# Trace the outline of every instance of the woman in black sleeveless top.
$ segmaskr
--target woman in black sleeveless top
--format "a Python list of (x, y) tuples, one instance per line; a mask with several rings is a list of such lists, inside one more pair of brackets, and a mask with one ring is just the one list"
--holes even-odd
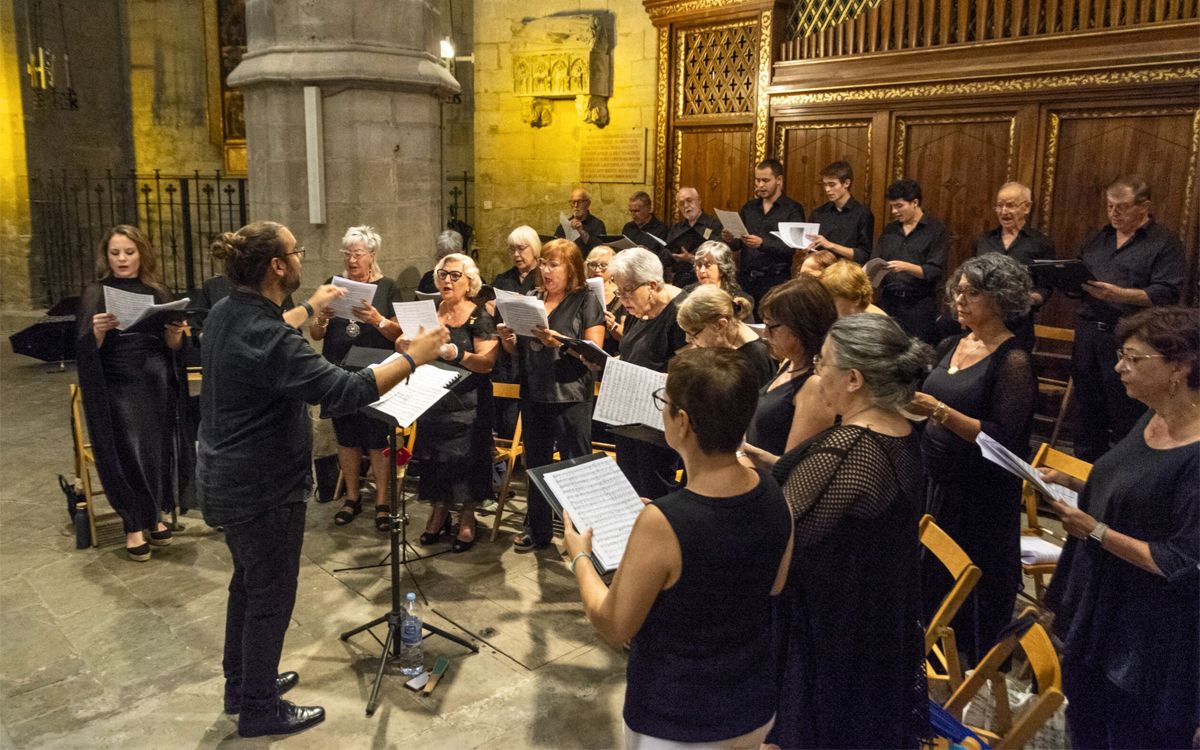
[(748, 429), (743, 450), (758, 468), (769, 470), (781, 455), (801, 442), (834, 423), (834, 415), (817, 392), (817, 382), (810, 379), (813, 374), (812, 360), (830, 327), (837, 318), (836, 308), (831, 296), (815, 278), (801, 276), (771, 289), (760, 302), (760, 312), (765, 325), (767, 342), (775, 359), (782, 363), (775, 377), (761, 389), (758, 408)]
[(773, 598), (784, 586), (790, 555), (790, 518), (778, 486), (770, 478), (738, 463), (736, 452), (755, 403), (753, 372), (745, 358), (726, 347), (683, 351), (669, 364), (666, 388), (655, 396), (663, 412), (667, 442), (683, 457), (688, 485), (647, 505), (638, 517), (611, 588), (607, 588), (586, 557), (591, 549), (591, 530), (576, 531), (564, 515), (565, 539), (587, 615), (603, 638), (614, 645), (631, 640), (624, 713), (626, 748), (635, 748), (645, 739), (757, 748), (769, 729), (775, 712), (776, 686), (769, 677), (775, 656), (769, 633)]

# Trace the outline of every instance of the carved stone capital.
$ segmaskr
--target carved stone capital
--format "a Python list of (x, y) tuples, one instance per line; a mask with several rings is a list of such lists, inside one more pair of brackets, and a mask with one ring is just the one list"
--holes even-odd
[(612, 91), (610, 41), (602, 19), (593, 13), (541, 18), (515, 25), (511, 44), (514, 94), (519, 97), (533, 99), (529, 113), (530, 124), (538, 128), (550, 123), (548, 100), (574, 98), (577, 102), (577, 110), (585, 121), (601, 127), (608, 123), (607, 100)]

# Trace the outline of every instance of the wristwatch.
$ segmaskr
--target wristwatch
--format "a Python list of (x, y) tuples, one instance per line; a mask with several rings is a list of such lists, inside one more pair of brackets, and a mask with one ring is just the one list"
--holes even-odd
[(1109, 527), (1108, 525), (1102, 522), (1098, 522), (1089, 533), (1088, 536), (1089, 540), (1094, 541), (1097, 546), (1101, 546), (1103, 538)]

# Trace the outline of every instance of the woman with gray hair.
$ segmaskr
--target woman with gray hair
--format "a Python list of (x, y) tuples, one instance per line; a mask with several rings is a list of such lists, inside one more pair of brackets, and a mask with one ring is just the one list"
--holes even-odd
[[(879, 315), (857, 314), (834, 322), (814, 362), (821, 394), (842, 420), (781, 457), (773, 469), (794, 518), (794, 548), (789, 577), (781, 597), (776, 628), (781, 638), (780, 687), (775, 724), (765, 742), (783, 747), (869, 747), (916, 748), (928, 732), (923, 630), (921, 622), (919, 517), (925, 500), (919, 437), (900, 411), (911, 398), (929, 362), (929, 346), (905, 334), (895, 322)], [(871, 706), (869, 710), (847, 721), (846, 706)], [(847, 637), (846, 626), (852, 623), (853, 637)]]
[[(664, 373), (672, 357), (687, 344), (686, 335), (677, 320), (681, 297), (672, 295), (665, 287), (662, 262), (655, 254), (644, 248), (634, 247), (622, 251), (614, 257), (609, 267), (621, 301), (628, 313), (619, 347), (620, 357), (623, 361)], [(678, 456), (669, 448), (617, 436), (615, 440), (618, 464), (641, 497), (656, 499), (674, 490)]]
[(683, 292), (688, 293), (703, 285), (714, 285), (725, 291), (733, 297), (742, 301), (739, 317), (750, 324), (755, 321), (753, 299), (743, 291), (737, 280), (737, 269), (732, 252), (726, 243), (718, 241), (710, 240), (701, 244), (695, 251), (693, 261), (697, 282), (685, 288)]
[[(1021, 481), (983, 457), (975, 441), (982, 431), (1019, 456), (1027, 457), (1037, 388), (1030, 355), (1021, 348), (1006, 324), (1029, 311), (1031, 278), (1023, 264), (1008, 256), (994, 253), (975, 257), (962, 264), (947, 280), (947, 298), (956, 319), (970, 332), (944, 340), (938, 347), (935, 366), (908, 409), (910, 413), (930, 417), (921, 441), (928, 479), (927, 509), (982, 570), (980, 581), (952, 623), (960, 648), (974, 665), (995, 642), (1002, 628), (1011, 620), (1016, 595), (1021, 586), (1020, 547)], [(943, 565), (931, 559), (924, 570), (925, 615), (931, 615), (953, 584)]]
[[(392, 303), (400, 300), (399, 289), (393, 280), (382, 275), (376, 256), (382, 240), (370, 226), (356, 226), (348, 229), (343, 237), (341, 253), (344, 264), (344, 277), (354, 281), (377, 284), (377, 288), (372, 303), (354, 311), (356, 321), (335, 317), (330, 307), (326, 307), (309, 323), (309, 335), (316, 341), (324, 341), (322, 353), (327, 360), (340, 366), (352, 346), (392, 350), (393, 343), (401, 333), (392, 313)], [(365, 450), (369, 458), (378, 494), (387, 487), (388, 463), (382, 451), (388, 444), (388, 427), (383, 422), (357, 414), (332, 418), (338, 450), (338, 461), (345, 487), (344, 503), (334, 516), (334, 523), (339, 526), (349, 523), (362, 511), (360, 480), (361, 456)], [(388, 522), (388, 506), (377, 504), (376, 525), (384, 531)]]
[[(464, 246), (463, 237), (459, 232), (447, 229), (441, 232), (436, 239), (436, 255), (435, 260), (439, 261), (449, 255), (463, 252)], [(423, 275), (418, 284), (417, 291), (426, 294), (432, 294), (438, 292), (438, 285), (434, 277), (434, 270), (430, 270)]]

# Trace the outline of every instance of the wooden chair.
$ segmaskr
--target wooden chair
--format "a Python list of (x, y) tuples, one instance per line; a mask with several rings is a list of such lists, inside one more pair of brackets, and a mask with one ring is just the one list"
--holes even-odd
[[(497, 496), (497, 503), (490, 538), (493, 542), (497, 539), (504, 509), (508, 499), (508, 490), (517, 461), (524, 453), (522, 438), (522, 417), (518, 414), (512, 438), (507, 439), (496, 436), (494, 440), (497, 460), (505, 462), (505, 470)], [(520, 400), (520, 388), (518, 384), (493, 382), (493, 397)]]
[(926, 514), (919, 521), (920, 542), (943, 564), (954, 580), (954, 584), (930, 619), (925, 632), (925, 644), (927, 679), (932, 683), (946, 683), (951, 691), (956, 690), (962, 682), (962, 672), (954, 633), (950, 623), (976, 584), (981, 574), (980, 570), (958, 544), (935, 523), (931, 515)]
[[(88, 523), (91, 543), (94, 548), (100, 546), (100, 534), (98, 528), (102, 530), (108, 542), (110, 537), (124, 539), (123, 527), (116, 512), (99, 513), (96, 508), (95, 501), (96, 496), (105, 494), (103, 489), (93, 487), (91, 475), (95, 460), (91, 444), (85, 441), (85, 429), (82, 408), (82, 390), (75, 384), (69, 384), (69, 393), (74, 460), (74, 473), (81, 483)], [(110, 533), (115, 521), (116, 534)]]
[[(1035, 621), (1024, 631), (1017, 630), (1008, 634), (992, 647), (969, 676), (954, 692), (945, 704), (945, 709), (954, 716), (961, 718), (965, 709), (986, 682), (990, 682), (995, 706), (996, 727), (990, 729), (967, 726), (989, 742), (989, 747), (1000, 750), (1024, 747), (1064, 701), (1059, 660), (1049, 636), (1043, 626)], [(1019, 644), (1023, 649), (1037, 688), (1036, 696), (1014, 719), (1006, 678), (999, 670)], [(1032, 617), (1037, 610), (1028, 607), (1019, 617)]]
[[(1036, 550), (1046, 550), (1048, 542), (1060, 548), (1067, 538), (1051, 531), (1040, 524), (1038, 512), (1039, 494), (1031, 483), (1024, 482), (1022, 493), (1025, 510), (1026, 525), (1022, 530), (1022, 572), (1034, 581), (1034, 597), (1029, 597), (1022, 589), (1021, 594), (1039, 606), (1043, 605), (1045, 592), (1049, 579), (1055, 572), (1058, 561), (1057, 555), (1051, 560), (1041, 560), (1029, 563), (1024, 561)], [(1055, 449), (1048, 443), (1042, 443), (1030, 465), (1051, 468), (1086, 482), (1093, 465)]]
[[(397, 436), (403, 443), (405, 449), (411, 454), (414, 446), (417, 428), (415, 422), (408, 428), (397, 428)], [(339, 466), (339, 470), (334, 490), (329, 502), (334, 502), (341, 499), (345, 486), (344, 475)], [(370, 468), (369, 461), (364, 457), (361, 462), (360, 477), (360, 488), (370, 476)], [(377, 503), (379, 493), (387, 491), (386, 489), (376, 487)]]
[(1064, 346), (1074, 342), (1074, 331), (1070, 329), (1039, 325), (1035, 325), (1035, 344), (1032, 354), (1036, 362), (1039, 402), (1057, 400), (1058, 408), (1053, 412), (1046, 413), (1035, 411), (1034, 418), (1037, 422), (1048, 423), (1051, 427), (1049, 445), (1053, 448), (1058, 442), (1062, 425), (1067, 413), (1073, 389), (1073, 382), (1070, 376), (1065, 380), (1049, 376), (1048, 372), (1069, 370), (1071, 357), (1070, 347)]

